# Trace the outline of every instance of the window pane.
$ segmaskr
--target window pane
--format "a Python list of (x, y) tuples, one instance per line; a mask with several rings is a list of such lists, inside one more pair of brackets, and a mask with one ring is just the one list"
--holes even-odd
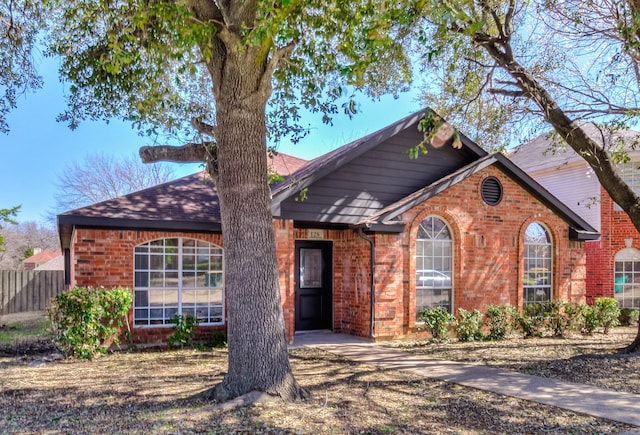
[(134, 324), (137, 325), (147, 325), (149, 320), (149, 311), (146, 309), (135, 309), (134, 312), (134, 317), (135, 319)]
[(177, 314), (192, 315), (198, 314), (206, 325), (223, 323), (222, 317), (224, 300), (223, 283), (223, 249), (205, 242), (188, 239), (171, 238), (152, 241), (135, 247), (134, 262), (134, 287), (135, 291), (134, 314), (134, 326), (155, 325), (160, 326), (169, 325), (171, 318)]
[(148, 272), (144, 271), (146, 272), (135, 272), (134, 286), (137, 287), (148, 287), (149, 283), (149, 277)]
[(149, 268), (149, 264), (148, 255), (142, 254), (136, 254), (135, 257), (135, 269), (147, 269)]
[(162, 272), (151, 272), (150, 275), (150, 286), (153, 287), (163, 287), (164, 285), (164, 273)]
[(422, 309), (444, 306), (450, 313), (452, 310), (452, 267), (453, 263), (451, 234), (445, 222), (434, 216), (424, 219), (418, 231), (416, 246), (416, 319)]
[(530, 224), (525, 232), (524, 243), (524, 247), (525, 257), (523, 262), (524, 266), (523, 290), (524, 304), (538, 303), (551, 300), (552, 296), (552, 265), (553, 263), (551, 237), (542, 224), (533, 222), (535, 223)]
[(178, 256), (177, 254), (175, 255), (167, 255), (165, 258), (165, 269), (168, 270), (177, 270), (178, 268)]
[(150, 259), (151, 265), (151, 269), (154, 270), (164, 270), (164, 256), (160, 255), (151, 255)]
[(135, 291), (135, 307), (147, 307), (149, 304), (148, 292), (146, 291)]
[(208, 276), (208, 281), (207, 286), (212, 287), (218, 287), (222, 286), (222, 274), (223, 273), (220, 272), (216, 273), (210, 273)]
[(182, 284), (183, 288), (195, 288), (196, 284), (195, 275), (195, 273), (191, 272), (183, 272), (182, 277)]
[(195, 270), (195, 256), (193, 255), (183, 255), (183, 270)]

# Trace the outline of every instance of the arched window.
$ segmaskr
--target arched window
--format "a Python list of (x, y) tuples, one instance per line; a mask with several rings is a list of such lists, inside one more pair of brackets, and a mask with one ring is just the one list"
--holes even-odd
[(152, 241), (135, 247), (134, 293), (134, 326), (159, 326), (171, 324), (171, 320), (176, 314), (196, 316), (201, 325), (224, 324), (223, 250), (219, 247), (199, 240), (183, 238), (166, 238)]
[(551, 236), (545, 227), (538, 222), (534, 222), (527, 227), (524, 237), (524, 304), (538, 303), (548, 301), (552, 299), (553, 253), (553, 249)]
[(618, 301), (621, 308), (640, 308), (640, 251), (633, 248), (625, 248), (615, 254), (614, 261), (614, 298)]
[(452, 312), (452, 281), (453, 259), (453, 242), (451, 232), (443, 220), (433, 215), (423, 220), (417, 232), (416, 245), (416, 319), (420, 318), (419, 313), (425, 309), (441, 306)]

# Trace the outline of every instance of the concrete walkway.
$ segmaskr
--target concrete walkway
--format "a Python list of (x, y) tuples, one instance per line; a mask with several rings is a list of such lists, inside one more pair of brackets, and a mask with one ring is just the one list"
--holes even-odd
[[(560, 381), (555, 379), (528, 375), (480, 365), (475, 365), (432, 359), (425, 355), (415, 355), (399, 350), (382, 347), (362, 338), (328, 332), (314, 332), (295, 335), (292, 347), (317, 347), (360, 363), (374, 365), (390, 369), (405, 370), (427, 377), (536, 402), (597, 417), (634, 425), (640, 427), (640, 395), (602, 389), (586, 385)], [(638, 376), (637, 372), (629, 376)]]

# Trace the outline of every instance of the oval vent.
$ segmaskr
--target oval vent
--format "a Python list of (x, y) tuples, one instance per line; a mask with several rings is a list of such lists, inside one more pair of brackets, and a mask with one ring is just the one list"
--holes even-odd
[(501, 202), (503, 193), (502, 186), (500, 182), (497, 178), (493, 177), (488, 177), (483, 180), (481, 188), (481, 192), (482, 198), (486, 204), (493, 206), (497, 205)]

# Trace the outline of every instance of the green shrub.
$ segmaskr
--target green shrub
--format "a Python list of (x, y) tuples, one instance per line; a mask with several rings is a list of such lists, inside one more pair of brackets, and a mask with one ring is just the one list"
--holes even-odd
[(170, 347), (177, 347), (192, 346), (195, 338), (195, 332), (194, 328), (199, 325), (197, 318), (190, 314), (184, 315), (175, 314), (170, 321), (171, 323), (175, 324), (174, 331), (168, 338), (167, 343)]
[(226, 331), (222, 330), (212, 330), (210, 336), (208, 345), (213, 348), (226, 348), (228, 347)]
[(432, 335), (432, 341), (437, 342), (449, 342), (449, 336), (448, 332), (449, 324), (453, 322), (454, 318), (444, 307), (435, 307), (437, 308), (426, 309), (420, 312), (420, 320), (424, 321), (426, 327)]
[(619, 325), (618, 319), (620, 315), (619, 303), (613, 298), (600, 298), (596, 300), (594, 305), (598, 313), (598, 315), (604, 334), (609, 334), (610, 329)]
[(585, 306), (581, 312), (582, 326), (582, 333), (585, 334), (591, 335), (600, 325), (597, 309), (593, 306)]
[(518, 314), (514, 307), (507, 305), (500, 306), (492, 305), (487, 308), (487, 310), (484, 323), (488, 330), (488, 335), (485, 337), (490, 340), (504, 340), (513, 330), (513, 323)]
[(532, 337), (541, 337), (544, 331), (547, 315), (545, 311), (547, 308), (544, 304), (538, 303), (524, 305), (522, 313), (515, 316), (517, 325), (522, 332), (525, 338)]
[(598, 298), (593, 305), (585, 307), (582, 312), (583, 325), (582, 332), (586, 334), (591, 334), (598, 328), (603, 328), (603, 333), (608, 334), (611, 328), (619, 325), (618, 319), (621, 313), (618, 303), (614, 298)]
[(575, 329), (579, 321), (583, 306), (579, 304), (571, 302), (566, 302), (557, 299), (540, 304), (543, 306), (542, 311), (544, 318), (544, 327), (555, 337), (564, 337), (568, 331)]
[(475, 309), (473, 311), (469, 311), (459, 308), (458, 311), (458, 318), (455, 323), (455, 329), (458, 340), (468, 342), (477, 340), (481, 340), (484, 338), (484, 334), (482, 330), (482, 315), (479, 310)]
[(630, 326), (638, 323), (639, 319), (639, 310), (631, 308), (622, 308), (620, 314), (618, 321), (621, 326)]
[(83, 359), (89, 359), (100, 353), (105, 353), (112, 343), (118, 343), (118, 335), (131, 305), (132, 299), (131, 290), (124, 288), (118, 288), (114, 289), (77, 287), (71, 290), (66, 291), (53, 298), (50, 305), (47, 309), (56, 343), (66, 355)]

